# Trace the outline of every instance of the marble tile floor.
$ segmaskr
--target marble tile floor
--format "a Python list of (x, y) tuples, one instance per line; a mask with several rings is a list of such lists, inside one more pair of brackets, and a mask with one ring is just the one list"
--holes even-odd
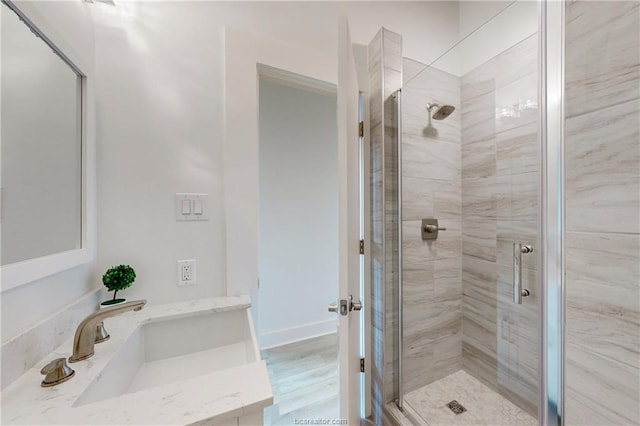
[[(417, 423), (433, 426), (437, 425), (448, 426), (458, 425), (497, 426), (533, 426), (538, 424), (537, 420), (500, 395), (495, 392), (464, 371), (460, 370), (446, 377), (405, 395), (405, 405), (420, 417)], [(455, 399), (468, 410), (457, 416), (445, 405)]]
[(294, 425), (296, 419), (339, 419), (339, 386), (338, 363), (338, 347), (337, 332), (327, 335), (318, 337), (261, 351), (262, 357), (266, 362), (274, 394), (274, 404), (264, 410), (264, 426)]

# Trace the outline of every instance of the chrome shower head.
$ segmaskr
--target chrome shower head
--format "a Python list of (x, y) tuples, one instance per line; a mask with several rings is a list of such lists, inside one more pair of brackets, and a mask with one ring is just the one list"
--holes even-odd
[(450, 105), (442, 105), (435, 103), (427, 104), (427, 109), (430, 113), (434, 108), (436, 112), (433, 112), (432, 117), (435, 120), (442, 120), (448, 117), (455, 109), (455, 107)]

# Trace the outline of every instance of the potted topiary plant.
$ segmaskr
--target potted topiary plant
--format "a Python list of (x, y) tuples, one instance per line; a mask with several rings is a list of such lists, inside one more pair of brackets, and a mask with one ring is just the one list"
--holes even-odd
[(118, 299), (116, 298), (117, 292), (125, 289), (131, 286), (136, 277), (134, 269), (128, 265), (120, 265), (109, 268), (103, 276), (102, 279), (104, 286), (110, 291), (114, 291), (113, 299), (101, 303), (102, 306), (106, 306), (121, 303), (127, 300), (122, 298)]

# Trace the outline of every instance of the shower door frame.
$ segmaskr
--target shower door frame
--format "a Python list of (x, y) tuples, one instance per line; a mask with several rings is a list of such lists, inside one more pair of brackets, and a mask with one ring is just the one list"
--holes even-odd
[(539, 0), (539, 27), (540, 40), (539, 51), (539, 78), (540, 114), (539, 125), (540, 145), (542, 150), (541, 189), (541, 221), (540, 228), (542, 248), (541, 267), (541, 302), (542, 324), (540, 336), (541, 347), (540, 368), (540, 386), (539, 423), (546, 426), (560, 426), (564, 424), (564, 354), (565, 298), (564, 219), (565, 215), (564, 194), (564, 108), (565, 0)]

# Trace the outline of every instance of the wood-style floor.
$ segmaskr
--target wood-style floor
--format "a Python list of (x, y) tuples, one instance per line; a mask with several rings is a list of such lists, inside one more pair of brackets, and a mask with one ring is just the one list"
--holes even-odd
[(264, 425), (294, 425), (296, 419), (339, 419), (338, 346), (337, 333), (328, 335), (310, 339), (262, 351), (262, 358), (266, 361), (274, 394), (274, 405), (265, 409), (264, 414)]

